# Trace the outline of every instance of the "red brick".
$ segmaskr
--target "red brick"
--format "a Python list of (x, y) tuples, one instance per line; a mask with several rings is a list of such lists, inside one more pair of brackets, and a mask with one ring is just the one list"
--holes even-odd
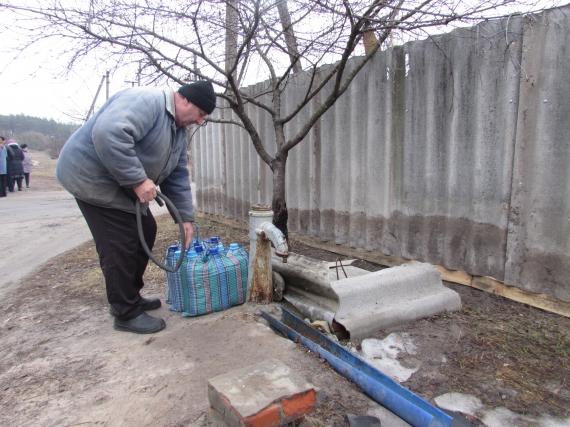
[(246, 427), (279, 427), (280, 410), (278, 406), (274, 404), (272, 404), (261, 412), (246, 419), (242, 419)]
[(281, 399), (281, 405), (284, 415), (284, 420), (281, 420), (283, 424), (291, 422), (303, 415), (313, 412), (315, 409), (316, 395), (313, 389), (306, 392), (298, 394), (289, 399), (285, 398)]

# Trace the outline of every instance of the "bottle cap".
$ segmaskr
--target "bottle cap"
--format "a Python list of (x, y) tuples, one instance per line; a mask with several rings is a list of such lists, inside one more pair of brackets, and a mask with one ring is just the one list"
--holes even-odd
[(188, 251), (188, 252), (186, 256), (188, 258), (196, 258), (197, 256), (197, 252), (193, 250), (192, 250)]
[(174, 251), (179, 249), (179, 248), (178, 244), (172, 244), (174, 245), (170, 245), (169, 250), (173, 250)]
[(211, 236), (213, 237), (210, 237), (210, 243), (215, 244), (217, 245), (219, 241), (219, 237), (215, 236)]
[(210, 251), (210, 255), (217, 255), (218, 253), (218, 251), (217, 247), (212, 247), (208, 250)]
[(196, 245), (195, 247), (195, 251), (198, 252), (203, 252), (203, 247), (200, 245)]
[(174, 253), (173, 257), (176, 259), (180, 258), (181, 251), (180, 250), (176, 250)]
[(229, 247), (230, 250), (235, 250), (239, 249), (239, 245), (236, 243), (231, 243)]
[(217, 247), (218, 251), (223, 251), (225, 249), (223, 245), (221, 244), (220, 243)]

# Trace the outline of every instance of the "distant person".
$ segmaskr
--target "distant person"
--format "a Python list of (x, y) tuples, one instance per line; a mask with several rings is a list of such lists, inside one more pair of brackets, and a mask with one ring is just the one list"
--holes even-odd
[(8, 190), (13, 193), (16, 185), (17, 185), (18, 191), (22, 191), (22, 182), (24, 178), (23, 162), (24, 158), (23, 151), (13, 138), (8, 141), (8, 146), (14, 154), (11, 158), (10, 154), (8, 162), (9, 166), (8, 181)]
[(20, 148), (21, 147), (23, 151), (24, 157), (23, 164), (23, 168), (25, 180), (26, 188), (30, 188), (29, 183), (30, 185), (30, 173), (32, 172), (33, 164), (31, 156), (32, 155), (28, 152), (28, 148), (27, 144), (21, 144)]
[(190, 245), (194, 233), (192, 224), (195, 219), (186, 154), (188, 142), (186, 127), (193, 124), (201, 125), (205, 117), (215, 109), (216, 99), (212, 83), (204, 80), (181, 86), (176, 93), (171, 89), (141, 88), (128, 88), (115, 94), (81, 127), (72, 135), (64, 146), (57, 162), (56, 175), (59, 181), (75, 198), (93, 236), (105, 281), (108, 301), (116, 330), (137, 333), (155, 333), (165, 328), (165, 320), (145, 313), (161, 306), (160, 298), (143, 298), (139, 293), (144, 285), (143, 276), (149, 259), (139, 239), (135, 210), (136, 199), (141, 202), (141, 223), (145, 240), (151, 250), (156, 237), (157, 225), (147, 203), (155, 199), (158, 184), (162, 193), (170, 199), (180, 214), (185, 232), (185, 246)]
[(8, 149), (5, 145), (6, 139), (2, 136), (0, 136), (0, 197), (7, 197), (7, 171), (8, 153)]

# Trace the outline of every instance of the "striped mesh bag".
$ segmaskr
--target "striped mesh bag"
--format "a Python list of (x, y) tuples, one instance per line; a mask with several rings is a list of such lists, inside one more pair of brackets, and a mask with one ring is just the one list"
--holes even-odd
[[(167, 294), (166, 303), (170, 305), (169, 310), (178, 312), (182, 312), (184, 309), (184, 305), (181, 274), (181, 268), (178, 271), (174, 273), (166, 271), (167, 283)], [(174, 268), (179, 260), (174, 257), (174, 251), (169, 249), (166, 254), (165, 265)]]
[(184, 310), (181, 316), (190, 317), (225, 310), (232, 306), (244, 303), (246, 299), (247, 291), (248, 257), (243, 247), (237, 250), (229, 251), (227, 255), (211, 255), (204, 258), (185, 259), (181, 268), (181, 278), (183, 294)]

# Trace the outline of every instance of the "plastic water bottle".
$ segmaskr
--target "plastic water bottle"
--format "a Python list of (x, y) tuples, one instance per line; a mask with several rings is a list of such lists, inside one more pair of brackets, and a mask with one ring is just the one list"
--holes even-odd
[(206, 258), (204, 248), (200, 245), (196, 245), (193, 250), (189, 250), (186, 256), (186, 262), (184, 275), (185, 279), (182, 283), (182, 290), (188, 298), (182, 298), (182, 316), (185, 317), (195, 316), (199, 314), (205, 314), (206, 301), (206, 297), (204, 281), (204, 271), (207, 267), (203, 260)]
[[(176, 266), (176, 261), (174, 257), (175, 252), (180, 249), (179, 248), (178, 244), (172, 244), (167, 250), (165, 262), (167, 266), (172, 268)], [(166, 272), (167, 284), (167, 292), (166, 303), (170, 304), (172, 300), (172, 290), (174, 285), (175, 277), (175, 273)]]
[(226, 254), (226, 256), (229, 256), (234, 254), (234, 251), (238, 251), (239, 249), (239, 245), (236, 243), (231, 243), (228, 250)]
[(196, 224), (194, 227), (195, 234), (192, 240), (192, 246), (203, 245), (203, 240), (201, 236), (200, 235), (200, 231), (198, 226)]
[(202, 239), (198, 236), (194, 236), (192, 240), (192, 242), (191, 246), (193, 247), (198, 245), (202, 245), (203, 243)]
[(197, 254), (197, 257), (201, 259), (204, 262), (208, 261), (207, 260), (207, 254), (204, 250), (204, 248), (200, 245), (194, 247), (194, 249)]
[[(173, 262), (174, 258), (174, 254), (178, 249), (179, 251), (179, 245), (177, 244), (172, 244), (167, 250), (165, 264), (170, 267), (173, 267), (177, 264)], [(169, 278), (167, 273), (167, 275), (167, 281)]]
[[(167, 294), (166, 303), (171, 305), (170, 309), (174, 311), (179, 311), (173, 307), (180, 307), (180, 303), (181, 299), (180, 294), (180, 285), (181, 281), (180, 270), (176, 272), (166, 272), (167, 278)], [(181, 251), (178, 245), (171, 245), (168, 250), (171, 254), (170, 258), (167, 255), (166, 265), (173, 268), (176, 266), (181, 255)]]
[(222, 240), (220, 237), (216, 236), (213, 236), (208, 239), (206, 239), (204, 249), (207, 250), (208, 250), (213, 247), (217, 248), (219, 244), (220, 245), (223, 245)]
[(218, 247), (211, 247), (209, 250), (209, 255), (207, 263), (209, 271), (215, 271), (218, 273), (210, 277), (210, 291), (212, 295), (212, 299), (218, 301), (222, 310), (231, 307), (230, 300), (230, 292), (228, 280), (228, 268), (218, 251)]

